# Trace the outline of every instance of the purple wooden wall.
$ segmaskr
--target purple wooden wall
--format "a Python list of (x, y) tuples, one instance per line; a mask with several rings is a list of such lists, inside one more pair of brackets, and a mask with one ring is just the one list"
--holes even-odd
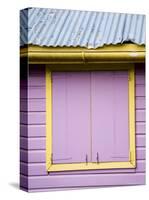
[(28, 92), (26, 81), (21, 80), (21, 101), (20, 105), (21, 109), (20, 116), (21, 129), (20, 132), (21, 136), (20, 143), (20, 185), (22, 189), (29, 191), (38, 191), (47, 190), (55, 188), (66, 188), (83, 186), (103, 186), (126, 185), (136, 185), (145, 183), (145, 78), (144, 65), (140, 64), (136, 66), (136, 142), (137, 164), (137, 168), (135, 169), (95, 170), (91, 171), (58, 172), (52, 173), (48, 175), (46, 168), (46, 156), (45, 152), (46, 134), (45, 129), (46, 125), (45, 120), (46, 119), (45, 112), (45, 66), (30, 66), (28, 81)]

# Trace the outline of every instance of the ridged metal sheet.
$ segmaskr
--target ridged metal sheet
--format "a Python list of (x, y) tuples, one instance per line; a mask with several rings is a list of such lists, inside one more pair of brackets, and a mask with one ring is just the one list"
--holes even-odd
[(122, 43), (129, 42), (135, 43), (139, 45), (145, 44), (145, 28), (146, 24), (145, 19), (145, 15), (132, 14), (114, 13), (87, 11), (68, 10), (58, 9), (36, 8), (29, 8), (20, 11), (20, 42), (21, 46), (26, 44), (30, 44), (42, 46), (58, 47), (77, 47), (77, 46), (81, 47), (94, 48), (101, 47), (105, 45), (116, 44)]

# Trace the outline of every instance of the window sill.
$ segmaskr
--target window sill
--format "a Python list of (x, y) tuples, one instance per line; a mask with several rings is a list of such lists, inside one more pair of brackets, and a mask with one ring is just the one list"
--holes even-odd
[(65, 171), (82, 170), (89, 170), (106, 169), (115, 169), (119, 168), (117, 169), (128, 168), (136, 168), (136, 162), (134, 161), (130, 161), (128, 162), (110, 162), (94, 163), (78, 163), (62, 164), (53, 164), (51, 165), (47, 168), (48, 172), (61, 171)]

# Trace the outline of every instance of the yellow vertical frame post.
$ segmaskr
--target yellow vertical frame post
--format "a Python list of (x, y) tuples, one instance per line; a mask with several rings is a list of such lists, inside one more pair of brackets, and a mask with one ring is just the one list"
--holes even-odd
[(130, 142), (130, 157), (129, 159), (131, 164), (135, 167), (136, 167), (136, 152), (135, 135), (135, 70), (133, 65), (129, 70), (129, 126)]
[(49, 67), (46, 66), (46, 169), (48, 170), (49, 168), (52, 164), (52, 156), (51, 158), (52, 154), (52, 81), (51, 72), (49, 68)]

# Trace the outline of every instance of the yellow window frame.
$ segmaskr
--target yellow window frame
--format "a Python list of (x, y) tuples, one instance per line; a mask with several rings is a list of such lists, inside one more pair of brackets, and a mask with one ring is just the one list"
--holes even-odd
[[(128, 70), (128, 85), (129, 107), (129, 161), (125, 162), (122, 161), (118, 162), (105, 162), (93, 163), (94, 162), (85, 163), (87, 162), (81, 163), (57, 164), (53, 164), (52, 161), (52, 71), (63, 71), (61, 67), (52, 67), (47, 65), (46, 68), (46, 168), (48, 172), (61, 171), (83, 170), (107, 169), (111, 169), (130, 168), (135, 168), (136, 166), (136, 155), (135, 134), (135, 69), (133, 64), (120, 64), (116, 65), (111, 64), (105, 65), (107, 64), (99, 64), (94, 67), (90, 66), (87, 67), (87, 70), (92, 70), (90, 71), (97, 70), (110, 70), (108, 71), (114, 70), (118, 71), (123, 70)], [(75, 71), (75, 69), (72, 69), (71, 66), (68, 66), (68, 70), (64, 69), (67, 71), (72, 70), (70, 71)], [(81, 65), (80, 68), (81, 70)], [(84, 67), (83, 70), (84, 72)]]

